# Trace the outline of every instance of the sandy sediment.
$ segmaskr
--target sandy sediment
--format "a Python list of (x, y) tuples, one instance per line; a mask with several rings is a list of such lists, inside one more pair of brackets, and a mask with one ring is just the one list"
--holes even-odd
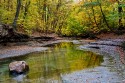
[(65, 42), (69, 40), (57, 40), (55, 41), (45, 41), (41, 43), (39, 43), (35, 41), (23, 42), (14, 43), (12, 44), (11, 42), (11, 45), (5, 46), (1, 46), (0, 49), (0, 59), (12, 57), (25, 55), (26, 54), (34, 52), (41, 52), (47, 50), (49, 45), (55, 44), (61, 42), (65, 41)]
[(7, 47), (3, 49), (0, 50), (0, 57), (1, 59), (11, 57), (24, 55), (32, 52), (41, 51), (47, 50), (47, 48), (45, 47), (38, 47), (24, 46), (13, 46), (11, 47)]

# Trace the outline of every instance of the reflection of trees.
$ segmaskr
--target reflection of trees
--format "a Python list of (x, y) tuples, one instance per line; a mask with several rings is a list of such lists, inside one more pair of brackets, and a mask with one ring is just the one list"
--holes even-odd
[(88, 51), (84, 51), (78, 50), (77, 51), (76, 46), (71, 43), (60, 43), (62, 44), (57, 44), (52, 48), (51, 48), (47, 51), (39, 53), (36, 53), (30, 54), (28, 58), (26, 58), (26, 60), (28, 63), (30, 67), (30, 71), (28, 75), (29, 79), (37, 79), (43, 77), (45, 81), (46, 80), (50, 78), (55, 78), (53, 79), (61, 80), (61, 74), (66, 73), (70, 73), (74, 71), (81, 70), (85, 68), (95, 67), (96, 66), (100, 65), (102, 61), (103, 61), (102, 56), (100, 56)]
[(103, 60), (102, 56), (97, 55), (91, 52), (89, 52), (88, 56), (90, 56), (87, 62), (88, 62), (87, 68), (88, 67), (92, 67), (99, 66), (103, 61)]
[[(89, 55), (90, 57), (89, 56), (87, 60), (89, 61), (87, 61), (88, 63), (86, 67), (88, 68), (91, 64), (90, 65), (92, 56), (91, 54)], [(88, 53), (87, 52), (87, 54), (88, 54)]]

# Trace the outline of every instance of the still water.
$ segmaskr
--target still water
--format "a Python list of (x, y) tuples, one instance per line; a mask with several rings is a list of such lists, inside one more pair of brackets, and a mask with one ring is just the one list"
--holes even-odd
[[(69, 74), (73, 72), (83, 70), (89, 68), (93, 68), (99, 66), (103, 61), (103, 56), (97, 55), (89, 51), (85, 51), (79, 50), (76, 48), (80, 45), (74, 45), (73, 43), (69, 42), (61, 42), (63, 43), (56, 44), (52, 46), (50, 46), (48, 50), (42, 52), (34, 53), (29, 54), (24, 56), (11, 58), (6, 59), (2, 60), (0, 60), (0, 83), (61, 83), (62, 81), (62, 75), (65, 74)], [(9, 75), (8, 66), (9, 63), (15, 60), (22, 60), (26, 61), (29, 65), (30, 69), (28, 73), (24, 75), (20, 75), (15, 77)]]

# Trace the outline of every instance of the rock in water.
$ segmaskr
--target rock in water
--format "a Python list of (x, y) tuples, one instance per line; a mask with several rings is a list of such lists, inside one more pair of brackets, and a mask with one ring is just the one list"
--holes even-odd
[(12, 72), (21, 73), (25, 72), (29, 70), (29, 68), (28, 64), (24, 61), (14, 61), (15, 62), (11, 62), (9, 65), (9, 71)]

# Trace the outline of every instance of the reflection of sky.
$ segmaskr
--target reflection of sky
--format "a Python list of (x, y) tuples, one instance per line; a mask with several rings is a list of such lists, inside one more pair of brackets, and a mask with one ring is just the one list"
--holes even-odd
[(74, 0), (74, 2), (78, 2), (83, 0)]
[(22, 82), (25, 76), (26, 75), (23, 74), (19, 75), (13, 78), (15, 80), (18, 82)]

